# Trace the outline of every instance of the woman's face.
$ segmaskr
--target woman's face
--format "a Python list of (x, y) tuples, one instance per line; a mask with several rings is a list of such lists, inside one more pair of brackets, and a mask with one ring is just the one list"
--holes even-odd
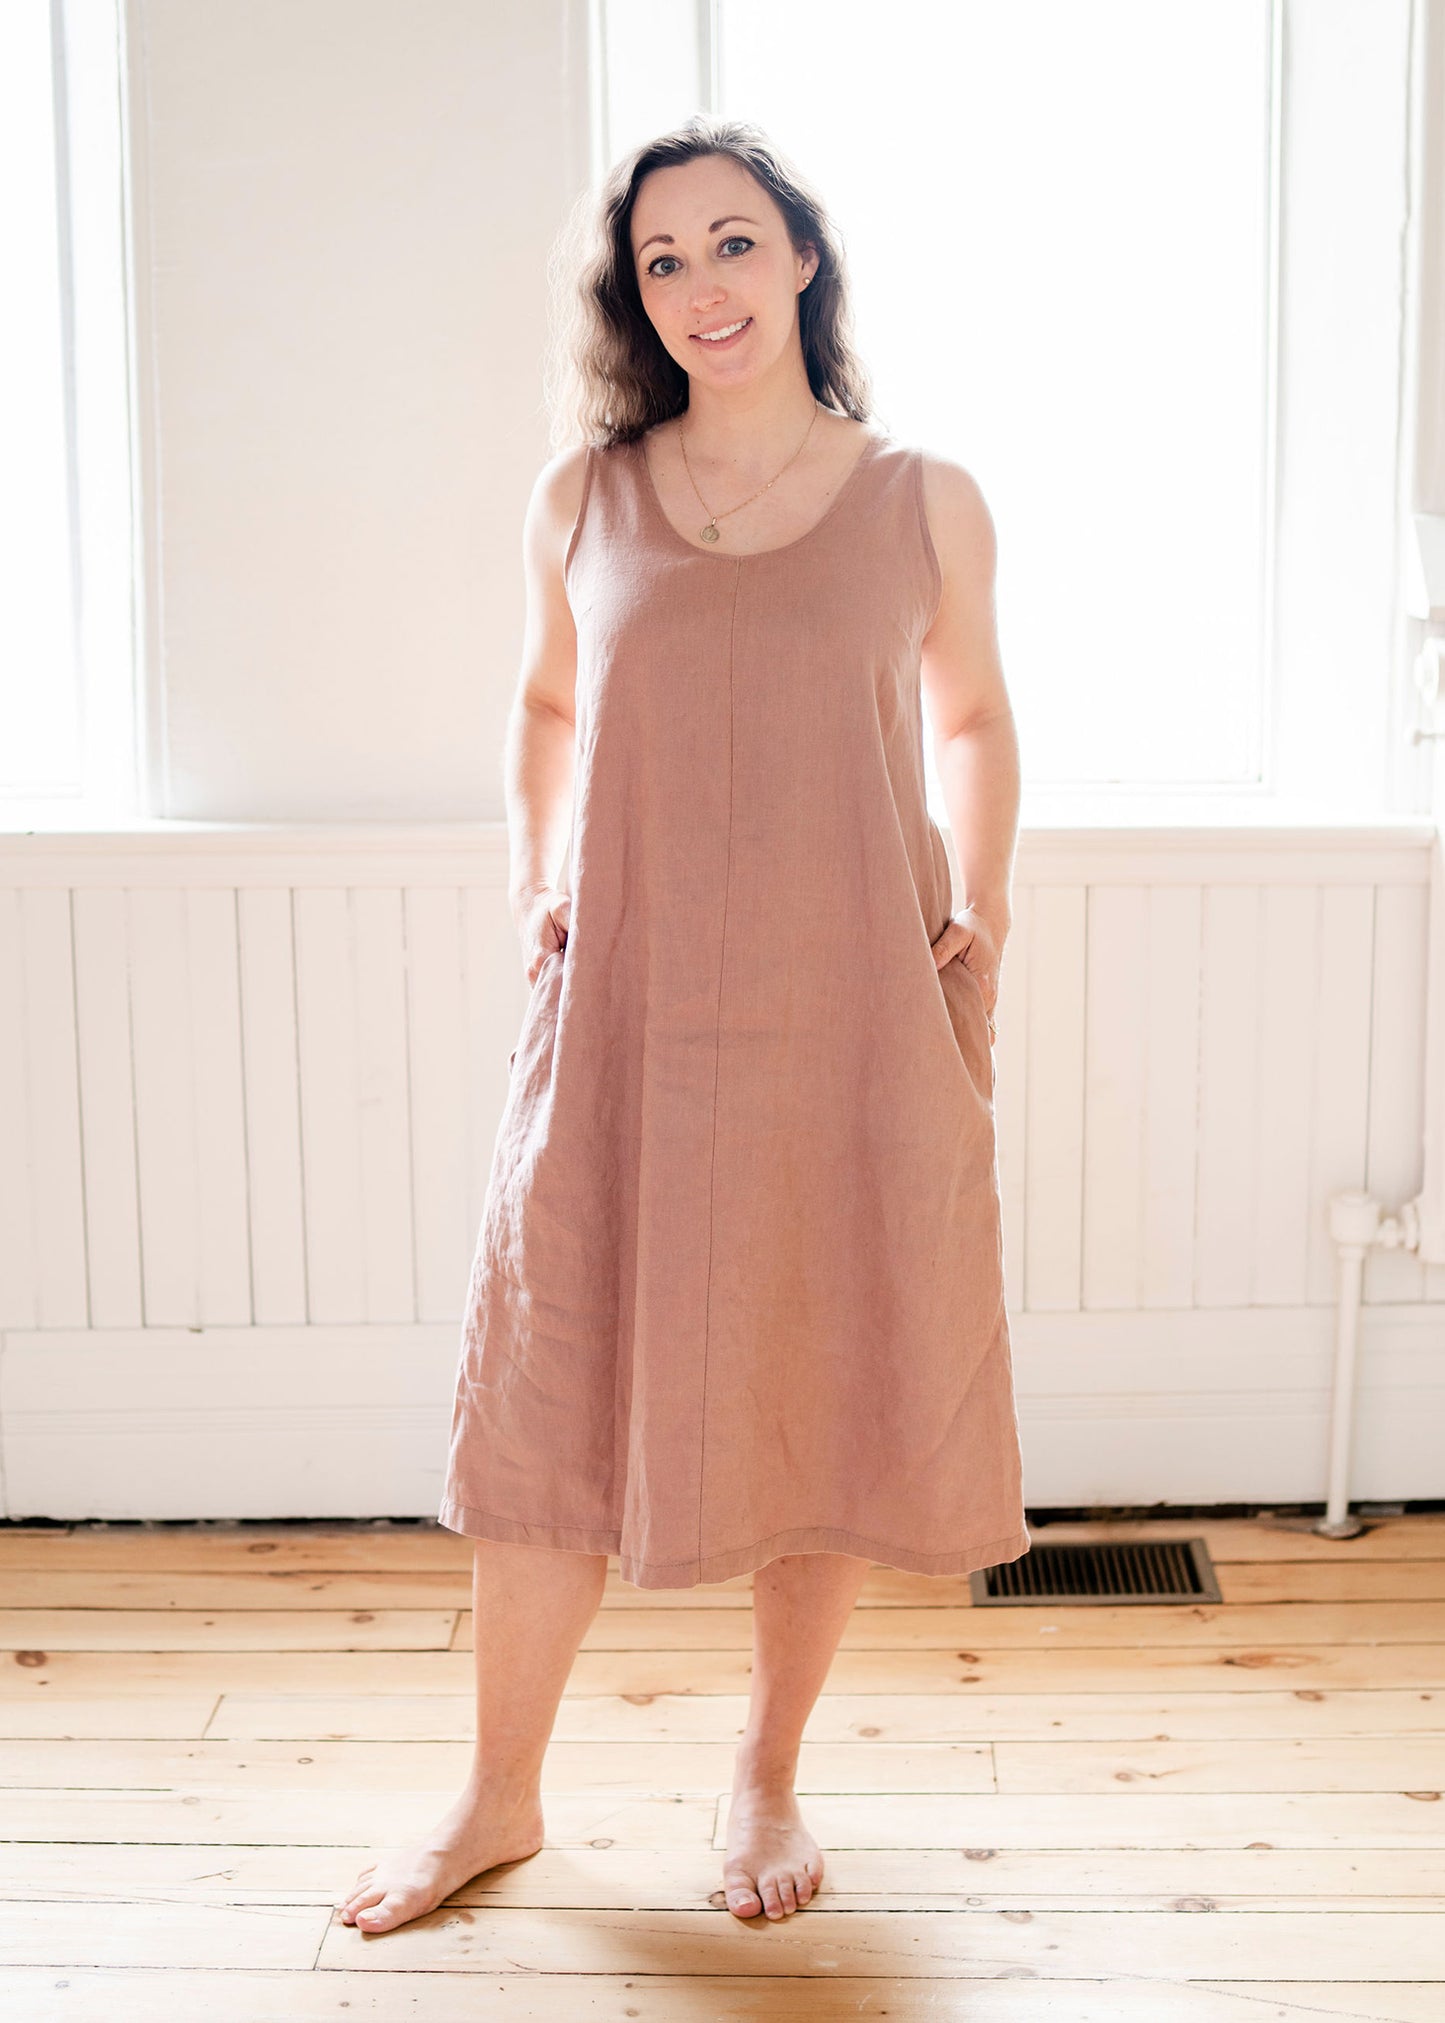
[(719, 388), (748, 382), (766, 371), (791, 346), (797, 346), (797, 295), (818, 261), (811, 249), (801, 256), (793, 249), (781, 210), (750, 174), (728, 156), (712, 155), (650, 172), (639, 185), (631, 221), (631, 239), (639, 292), (644, 308), (669, 354), (691, 375)]

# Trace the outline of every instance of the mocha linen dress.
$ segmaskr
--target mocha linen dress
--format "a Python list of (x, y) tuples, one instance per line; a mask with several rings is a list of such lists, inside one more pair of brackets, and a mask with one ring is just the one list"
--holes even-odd
[(815, 526), (787, 545), (745, 556), (693, 545), (665, 518), (640, 441), (588, 450), (581, 510), (563, 564), (579, 642), (567, 943), (541, 962), (515, 1049), (468, 1290), (440, 1524), (465, 1535), (618, 1556), (621, 1579), (643, 1588), (681, 1588), (741, 1575), (784, 1553), (837, 1551), (910, 1571), (951, 1576), (1020, 1557), (1028, 1548), (1004, 1294), (989, 1035), (981, 988), (960, 956), (938, 970), (930, 949), (953, 911), (948, 857), (925, 803), (919, 658), (943, 585), (924, 514), (920, 452), (874, 431)]

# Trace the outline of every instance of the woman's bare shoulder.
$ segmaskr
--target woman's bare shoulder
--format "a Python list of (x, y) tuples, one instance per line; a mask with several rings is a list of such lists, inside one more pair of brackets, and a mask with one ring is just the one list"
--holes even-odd
[(954, 513), (987, 515), (988, 509), (980, 483), (972, 471), (960, 460), (924, 446), (920, 446), (925, 485), (938, 499), (941, 506)]
[(533, 485), (531, 509), (556, 527), (564, 525), (569, 533), (581, 506), (587, 466), (588, 445), (580, 443), (569, 446), (549, 459), (539, 471)]
[(996, 532), (992, 515), (977, 477), (960, 460), (920, 446), (925, 504), (930, 530), (941, 557), (967, 555), (989, 567), (995, 550)]
[(587, 470), (588, 445), (581, 443), (569, 446), (551, 457), (540, 469), (534, 481), (526, 513), (524, 545), (529, 556), (540, 566), (559, 567), (581, 510)]

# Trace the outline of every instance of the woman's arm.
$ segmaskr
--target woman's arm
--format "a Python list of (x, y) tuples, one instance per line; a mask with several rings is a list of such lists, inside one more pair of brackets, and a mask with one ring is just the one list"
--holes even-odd
[(962, 881), (964, 918), (933, 945), (940, 964), (967, 949), (991, 1014), (996, 1000), (998, 960), (1011, 923), (1010, 891), (1020, 803), (1020, 767), (1015, 727), (1000, 660), (995, 611), (996, 538), (992, 516), (975, 481), (963, 467), (943, 457), (924, 456), (925, 509), (943, 577), (942, 599), (922, 652), (921, 680), (933, 733), (935, 755)]
[(508, 720), (505, 751), (505, 793), (510, 844), (509, 902), (527, 953), (529, 982), (533, 981), (547, 950), (561, 945), (552, 908), (538, 901), (554, 891), (570, 828), (574, 777), (577, 638), (561, 567), (580, 510), (586, 452), (580, 445), (553, 458), (537, 476), (525, 515), (523, 537), (526, 616), (520, 673)]

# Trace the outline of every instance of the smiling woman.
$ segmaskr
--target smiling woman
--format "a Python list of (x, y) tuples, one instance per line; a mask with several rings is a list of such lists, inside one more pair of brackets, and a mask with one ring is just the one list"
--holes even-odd
[[(800, 349), (803, 381), (824, 406), (861, 420), (871, 408), (871, 389), (852, 342), (850, 296), (841, 242), (821, 193), (754, 128), (744, 123), (696, 120), (640, 149), (615, 168), (598, 197), (581, 198), (552, 255), (553, 319), (547, 374), (555, 443), (561, 448), (578, 430), (585, 438), (618, 440), (698, 404), (689, 381), (699, 358), (729, 359), (729, 372), (752, 374), (760, 368), (759, 350), (776, 366), (785, 337)], [(679, 175), (691, 174), (689, 201), (678, 203)], [(698, 152), (705, 134), (727, 144)]]
[[(687, 431), (657, 422), (648, 432), (647, 486), (670, 525), (694, 515), (696, 499), (707, 507), (696, 537), (713, 546), (725, 542), (721, 522), (749, 510), (728, 550), (746, 553), (782, 547), (796, 527), (817, 518), (858, 457), (857, 427), (813, 429), (821, 416), (834, 417), (815, 391), (803, 432), (778, 455), (757, 423), (726, 431), (731, 439), (715, 449), (699, 422), (712, 387), (724, 398), (726, 389), (772, 377), (804, 347), (803, 294), (825, 271), (833, 282), (808, 304), (818, 360), (831, 351), (841, 364), (847, 357), (843, 271), (822, 204), (763, 144), (747, 156), (745, 128), (734, 127), (739, 154), (725, 150), (669, 161), (665, 142), (655, 143), (649, 167), (635, 178), (624, 249), (620, 215), (606, 240), (618, 274), (625, 256), (652, 338), (639, 361), (645, 372), (656, 355), (657, 337), (688, 376)], [(861, 421), (869, 396), (858, 372), (851, 402), (842, 388), (840, 405)], [(715, 493), (732, 493), (732, 502), (716, 509), (707, 503)], [(786, 489), (769, 496), (790, 471)]]
[[(602, 194), (599, 246), (579, 266), (582, 439), (539, 477), (524, 538), (531, 614), (513, 741), (514, 909), (533, 981), (495, 1148), (466, 1303), (440, 1523), (478, 1542), (477, 1651), (548, 1648), (548, 1682), (492, 1720), (477, 1782), (435, 1847), (363, 1885), (350, 1908), (373, 1930), (415, 1915), (488, 1838), (536, 1834), (533, 1776), (609, 1554), (629, 1584), (672, 1590), (753, 1573), (758, 1639), (753, 1708), (737, 1759), (723, 1879), (735, 1915), (785, 1917), (820, 1885), (824, 1861), (790, 1788), (803, 1727), (869, 1565), (954, 1577), (1028, 1550), (1002, 1270), (990, 1038), (1017, 795), (1010, 725), (990, 624), (988, 523), (969, 478), (876, 427), (847, 333), (845, 272), (822, 205), (754, 128), (696, 121), (617, 166)], [(934, 694), (983, 788), (955, 809), (970, 903), (955, 915), (946, 848), (924, 805), (921, 696), (925, 651)]]

